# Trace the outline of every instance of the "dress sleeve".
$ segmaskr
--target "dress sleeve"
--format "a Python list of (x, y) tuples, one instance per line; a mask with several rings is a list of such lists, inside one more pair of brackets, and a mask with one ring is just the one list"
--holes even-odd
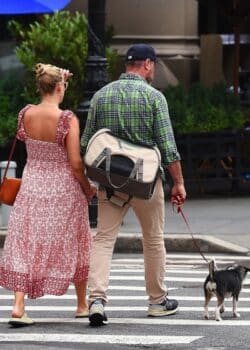
[(73, 112), (69, 110), (64, 110), (66, 111), (63, 111), (60, 117), (57, 130), (57, 141), (58, 145), (63, 146), (64, 146), (65, 142), (65, 139), (68, 133), (70, 128), (69, 121), (72, 117), (73, 116)]
[(18, 114), (18, 119), (17, 132), (16, 136), (19, 140), (24, 141), (26, 140), (26, 133), (24, 127), (24, 123), (23, 118), (26, 111), (28, 109), (32, 106), (30, 105), (26, 105)]

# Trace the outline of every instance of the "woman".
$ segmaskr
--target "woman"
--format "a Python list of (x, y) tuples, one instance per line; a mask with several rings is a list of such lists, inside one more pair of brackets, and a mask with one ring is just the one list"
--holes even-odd
[(18, 125), (17, 138), (25, 142), (27, 151), (27, 162), (23, 172), (22, 184), (10, 215), (8, 231), (0, 264), (0, 285), (14, 291), (15, 296), (12, 314), (9, 323), (13, 325), (25, 325), (34, 323), (25, 313), (24, 297), (26, 293), (29, 298), (38, 298), (45, 294), (62, 295), (66, 292), (71, 281), (75, 284), (77, 300), (76, 317), (83, 317), (88, 315), (88, 307), (86, 299), (86, 284), (88, 272), (91, 239), (88, 216), (88, 203), (96, 192), (96, 188), (90, 183), (84, 173), (84, 166), (80, 156), (79, 133), (79, 125), (76, 116), (69, 110), (60, 110), (59, 105), (63, 100), (68, 83), (67, 79), (72, 75), (69, 71), (48, 64), (36, 64), (36, 79), (38, 88), (41, 95), (41, 102), (36, 105), (28, 105), (20, 111), (18, 118)]

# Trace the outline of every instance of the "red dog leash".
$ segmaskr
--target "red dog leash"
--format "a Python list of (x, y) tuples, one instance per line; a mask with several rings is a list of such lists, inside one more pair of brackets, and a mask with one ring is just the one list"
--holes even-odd
[[(180, 205), (178, 205), (175, 199), (176, 198), (171, 198), (172, 206), (174, 212), (176, 212), (181, 215), (190, 233), (194, 244), (200, 254), (205, 261), (209, 264), (209, 262), (204, 255), (201, 250), (199, 245), (194, 237), (192, 230), (191, 231), (190, 226), (184, 213)], [(175, 209), (176, 207), (176, 211)]]

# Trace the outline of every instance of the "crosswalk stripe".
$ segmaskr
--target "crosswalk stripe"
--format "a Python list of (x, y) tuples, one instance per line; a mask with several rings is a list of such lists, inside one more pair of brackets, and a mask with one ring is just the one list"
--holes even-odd
[[(124, 264), (112, 262), (111, 269), (113, 268), (117, 268), (121, 267), (122, 268), (126, 268), (130, 269), (131, 267), (136, 268), (143, 270), (144, 270), (144, 265), (140, 263), (140, 264)], [(195, 268), (195, 265), (185, 264), (186, 265), (176, 264), (171, 263), (171, 266), (170, 264), (166, 264), (166, 269), (174, 269), (178, 268), (186, 269)]]
[[(114, 290), (131, 291), (141, 291), (145, 292), (145, 286), (138, 286), (130, 285), (132, 286), (118, 285), (109, 285), (108, 290)], [(168, 291), (176, 290), (179, 288), (177, 287), (168, 287)], [(69, 288), (70, 289), (74, 289), (74, 286), (70, 285)]]
[[(209, 264), (205, 261), (201, 259), (199, 260), (188, 260), (188, 262), (185, 258), (184, 260), (179, 260), (180, 265), (181, 264), (186, 264), (187, 265), (191, 264), (193, 266), (201, 265), (205, 267), (206, 266)], [(234, 260), (220, 260), (216, 259), (216, 262), (217, 266), (231, 265), (236, 261)], [(167, 267), (170, 263), (172, 266), (172, 262), (176, 262), (175, 258), (174, 260), (169, 260), (166, 265)], [(210, 260), (209, 257), (208, 260)]]
[[(207, 267), (207, 262), (201, 259), (193, 259), (186, 260), (186, 259), (176, 261), (176, 259), (172, 260), (167, 260), (166, 264), (166, 268), (168, 268), (168, 266), (172, 266), (173, 262), (178, 268), (178, 266), (182, 266), (184, 265), (187, 267), (201, 265), (205, 267), (206, 265)], [(220, 259), (216, 259), (216, 262), (217, 266), (222, 265), (230, 265), (236, 262), (232, 259), (225, 259), (227, 260)], [(124, 264), (126, 265), (131, 264), (129, 265), (134, 265), (135, 261), (133, 262), (134, 261), (129, 262), (125, 261)], [(250, 260), (248, 257), (248, 261), (250, 262)], [(115, 266), (115, 264), (111, 265), (114, 266)], [(176, 262), (178, 261), (178, 263)]]
[(48, 333), (44, 334), (36, 333), (14, 333), (8, 334), (4, 333), (0, 333), (0, 342), (52, 342), (75, 343), (100, 343), (119, 344), (138, 345), (179, 344), (188, 344), (203, 337), (201, 336), (152, 336), (144, 335), (140, 336), (134, 335), (118, 335), (110, 334), (112, 335), (86, 334), (56, 334)]
[[(145, 281), (144, 276), (132, 275), (125, 275), (127, 276), (121, 275), (111, 275), (109, 279), (111, 281)], [(205, 275), (204, 278), (194, 277), (176, 277), (168, 276), (164, 278), (165, 281), (169, 281), (169, 282), (173, 281), (178, 282), (204, 282), (205, 280)], [(250, 280), (245, 280), (245, 284), (246, 284), (250, 283)]]
[[(129, 275), (123, 276), (125, 275), (111, 275), (109, 279), (112, 281), (118, 280), (121, 281), (144, 281), (144, 276)], [(171, 277), (169, 276), (164, 278), (165, 281), (190, 282), (204, 282), (204, 278), (190, 277)]]
[[(250, 262), (250, 258), (249, 256), (239, 255), (217, 254), (206, 253), (206, 257), (210, 259), (214, 259), (218, 262), (218, 259), (229, 260), (249, 260)], [(194, 253), (186, 254), (182, 254), (176, 253), (178, 254), (172, 253), (167, 254), (167, 260), (170, 259), (177, 259), (173, 262), (176, 263), (176, 260), (188, 259), (189, 260), (185, 262), (188, 262), (192, 260), (199, 260), (203, 261), (201, 255), (199, 254), (192, 254)], [(144, 262), (143, 258), (116, 258), (112, 261), (119, 262), (139, 262), (143, 263)]]
[[(219, 259), (232, 260), (250, 260), (250, 257), (245, 255), (237, 255), (225, 254), (221, 254), (205, 253), (206, 257), (210, 259), (215, 259), (216, 261)], [(170, 253), (172, 254), (167, 254), (167, 258), (184, 259), (182, 258), (189, 259), (201, 259), (201, 255), (198, 253), (199, 254), (187, 253), (180, 253), (174, 254), (176, 253)]]
[[(145, 287), (143, 286), (138, 286), (130, 285), (132, 286), (115, 285), (110, 285), (109, 288), (109, 290), (113, 290), (132, 291), (144, 291), (145, 293)], [(179, 289), (176, 287), (170, 287), (169, 286), (168, 291), (173, 290)], [(72, 285), (70, 285), (69, 288), (70, 290), (74, 290), (76, 288)], [(2, 287), (0, 287), (0, 289), (5, 289)]]
[[(111, 281), (144, 281), (144, 276), (132, 275), (125, 275), (127, 276), (121, 275), (111, 275), (109, 279)], [(202, 282), (202, 284), (205, 280), (204, 278), (194, 277), (174, 277), (168, 276), (164, 278), (165, 281), (172, 282)], [(246, 279), (245, 281), (244, 279), (243, 286), (244, 284), (249, 285), (250, 283), (250, 279)]]
[[(204, 282), (205, 280), (204, 278), (190, 277), (174, 277), (168, 276), (164, 278), (165, 281), (188, 282)], [(132, 281), (136, 280), (137, 281), (144, 281), (144, 276), (129, 275), (123, 276), (125, 275), (111, 275), (109, 279), (113, 281), (115, 280), (124, 281), (128, 281), (126, 280)], [(250, 284), (250, 279), (246, 279), (244, 282), (244, 284)]]
[[(151, 318), (153, 317), (149, 318), (109, 318), (109, 324), (144, 325), (157, 326), (161, 325), (176, 326), (231, 326), (239, 327), (244, 326), (250, 327), (250, 320), (241, 320), (237, 319), (228, 320), (224, 320), (220, 322), (217, 321), (212, 318), (210, 320), (200, 319), (176, 319), (167, 317)], [(32, 320), (37, 323), (45, 324), (56, 323), (60, 324), (67, 323), (71, 323), (75, 324), (79, 323), (88, 324), (89, 320), (86, 318), (77, 319), (73, 318), (36, 318), (32, 317)], [(10, 318), (0, 318), (0, 324), (4, 324), (8, 322)]]
[[(168, 269), (168, 267), (166, 271), (168, 275), (169, 274), (195, 274), (193, 275), (200, 274), (206, 275), (208, 274), (208, 270), (189, 270), (177, 269), (179, 270), (173, 269)], [(111, 275), (113, 273), (144, 273), (144, 270), (142, 269), (112, 269), (111, 271)]]
[[(39, 311), (54, 312), (75, 311), (75, 307), (73, 306), (47, 306), (41, 305), (37, 306), (31, 306), (29, 305), (25, 307), (27, 311)], [(147, 307), (145, 306), (108, 306), (104, 308), (107, 311), (117, 311), (115, 312), (124, 311), (139, 311), (147, 312)], [(198, 307), (194, 306), (181, 306), (179, 309), (183, 312), (203, 312), (203, 307), (199, 306)], [(250, 307), (239, 307), (236, 309), (240, 312), (250, 312)], [(10, 311), (12, 310), (12, 306), (0, 306), (0, 311)], [(214, 311), (214, 307), (210, 307), (208, 311)]]
[[(107, 298), (110, 300), (119, 300), (123, 301), (130, 300), (148, 300), (148, 296), (146, 295), (139, 295), (135, 296), (127, 295), (111, 295)], [(38, 299), (43, 300), (76, 300), (76, 298), (75, 294), (64, 294), (66, 295), (59, 296), (51, 295), (47, 295), (40, 298)], [(204, 301), (204, 297), (202, 296), (190, 296), (174, 295), (174, 298), (178, 300), (179, 301)], [(3, 294), (5, 295), (1, 295), (1, 300), (13, 300), (13, 294)], [(250, 301), (250, 297), (242, 297), (241, 296), (240, 301)], [(231, 299), (224, 302), (230, 302), (231, 304)], [(212, 299), (216, 301), (216, 298)]]

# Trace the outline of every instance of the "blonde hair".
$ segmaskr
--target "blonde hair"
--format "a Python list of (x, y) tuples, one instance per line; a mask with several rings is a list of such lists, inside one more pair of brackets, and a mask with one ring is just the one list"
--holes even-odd
[(57, 83), (65, 81), (64, 80), (63, 71), (64, 70), (56, 66), (48, 64), (39, 63), (35, 65), (36, 80), (37, 86), (41, 94), (49, 94), (53, 93)]

